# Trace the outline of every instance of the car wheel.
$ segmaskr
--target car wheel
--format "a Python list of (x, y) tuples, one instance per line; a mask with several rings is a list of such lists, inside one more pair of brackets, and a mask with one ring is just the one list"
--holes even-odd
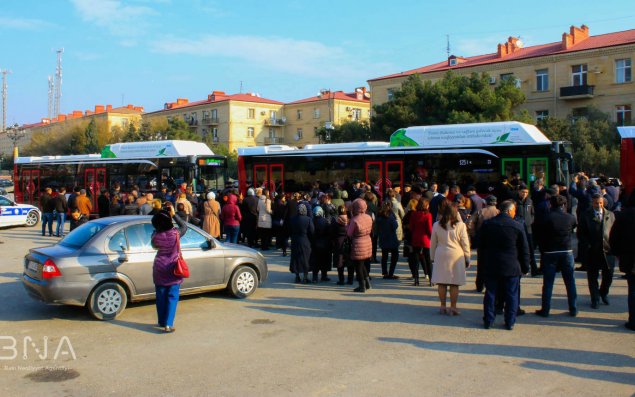
[(248, 297), (256, 291), (258, 284), (258, 278), (256, 272), (251, 268), (247, 266), (244, 266), (237, 269), (232, 276), (229, 286), (230, 291), (233, 296), (240, 299)]
[(31, 227), (35, 226), (39, 221), (39, 216), (37, 212), (35, 211), (30, 211), (27, 215), (25, 223), (26, 226)]
[(112, 320), (124, 311), (127, 303), (127, 295), (125, 290), (120, 284), (112, 282), (107, 282), (96, 287), (91, 294), (88, 302), (87, 307), (92, 316), (100, 320)]

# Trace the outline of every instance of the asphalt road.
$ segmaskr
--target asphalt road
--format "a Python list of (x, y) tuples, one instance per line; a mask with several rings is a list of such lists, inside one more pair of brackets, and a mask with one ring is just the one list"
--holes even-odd
[[(269, 250), (270, 280), (249, 299), (235, 300), (220, 292), (182, 299), (178, 308), (175, 334), (160, 334), (153, 326), (156, 322), (154, 303), (131, 304), (117, 320), (109, 322), (94, 321), (83, 308), (46, 305), (31, 299), (20, 284), (22, 259), (28, 248), (56, 241), (39, 235), (37, 228), (1, 229), (0, 296), (0, 394), (4, 396), (92, 396), (113, 395), (156, 396), (160, 395), (261, 396), (473, 396), (479, 394), (497, 396), (635, 396), (635, 333), (622, 327), (626, 317), (626, 282), (616, 277), (611, 292), (611, 305), (590, 310), (585, 274), (577, 273), (580, 314), (577, 318), (568, 317), (563, 280), (557, 278), (551, 318), (546, 319), (530, 314), (520, 317), (514, 331), (504, 330), (502, 316), (491, 330), (482, 329), (482, 295), (473, 292), (474, 268), (470, 270), (459, 300), (461, 316), (453, 317), (438, 314), (438, 301), (434, 287), (413, 287), (404, 261), (399, 262), (400, 281), (373, 279), (373, 289), (366, 294), (352, 293), (352, 287), (339, 287), (332, 282), (307, 285), (293, 285), (287, 259)], [(542, 279), (528, 278), (522, 280), (522, 306), (531, 314), (539, 306)], [(379, 274), (379, 265), (373, 265), (372, 275)]]

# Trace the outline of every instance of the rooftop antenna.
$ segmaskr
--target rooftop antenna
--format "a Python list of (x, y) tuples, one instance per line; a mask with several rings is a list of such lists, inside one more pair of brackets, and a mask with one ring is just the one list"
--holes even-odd
[(8, 74), (12, 74), (10, 70), (3, 69), (2, 71), (1, 69), (2, 77), (2, 123), (0, 131), (6, 131), (6, 119), (7, 99), (7, 84), (6, 80)]
[(446, 34), (446, 50), (447, 56), (449, 59), (451, 50), (450, 43), (450, 35), (448, 34)]
[(54, 82), (53, 78), (50, 74), (48, 77), (48, 116), (49, 120), (53, 118), (54, 104)]
[(60, 102), (62, 94), (62, 55), (65, 49), (61, 48), (61, 49), (56, 50), (57, 56), (57, 64), (55, 76), (54, 89), (54, 98), (53, 117), (57, 117), (60, 113)]
[(242, 94), (243, 90), (243, 82), (241, 79), (240, 84), (240, 89), (241, 90), (238, 92)]

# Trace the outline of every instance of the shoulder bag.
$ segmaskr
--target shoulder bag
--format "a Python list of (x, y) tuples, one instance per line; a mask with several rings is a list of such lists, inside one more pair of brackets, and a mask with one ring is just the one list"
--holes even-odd
[(189, 267), (183, 257), (180, 246), (180, 237), (178, 232), (176, 236), (178, 255), (176, 263), (174, 270), (174, 275), (178, 277), (184, 278), (188, 278), (190, 275)]

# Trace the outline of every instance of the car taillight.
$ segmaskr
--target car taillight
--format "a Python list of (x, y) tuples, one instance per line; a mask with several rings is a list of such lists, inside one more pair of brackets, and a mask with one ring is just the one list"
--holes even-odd
[(61, 272), (60, 271), (56, 265), (51, 259), (47, 259), (44, 264), (42, 270), (42, 276), (44, 279), (48, 279), (62, 276)]

